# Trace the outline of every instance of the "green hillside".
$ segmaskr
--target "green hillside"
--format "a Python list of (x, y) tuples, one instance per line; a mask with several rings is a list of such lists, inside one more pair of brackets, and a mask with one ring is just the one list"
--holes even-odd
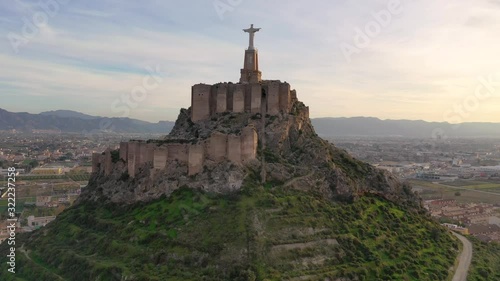
[(470, 236), (466, 237), (473, 243), (473, 254), (472, 263), (469, 272), (467, 281), (481, 281), (500, 280), (500, 243), (485, 243), (480, 241), (474, 237)]
[[(4, 254), (0, 259), (4, 269), (0, 270), (0, 280), (69, 280), (73, 281), (106, 280), (329, 280), (327, 278), (344, 277), (350, 280), (446, 280), (458, 253), (458, 244), (449, 233), (424, 215), (411, 212), (379, 197), (365, 197), (350, 203), (339, 203), (326, 200), (323, 196), (290, 189), (253, 186), (247, 183), (246, 189), (237, 194), (223, 196), (204, 193), (183, 188), (175, 192), (171, 197), (125, 207), (109, 204), (82, 203), (63, 212), (55, 222), (31, 235), (18, 237), (17, 274), (7, 273)], [(0, 252), (8, 252), (5, 244), (0, 247)], [(25, 254), (19, 249), (23, 241), (24, 245)]]

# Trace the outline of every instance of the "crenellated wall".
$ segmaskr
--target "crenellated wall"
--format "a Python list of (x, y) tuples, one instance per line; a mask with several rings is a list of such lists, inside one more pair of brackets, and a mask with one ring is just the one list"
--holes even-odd
[(239, 113), (241, 113), (245, 111), (245, 89), (244, 85), (240, 84), (236, 84), (234, 88), (234, 92), (232, 94), (232, 112)]
[(215, 132), (211, 134), (211, 135), (208, 142), (208, 149), (207, 153), (208, 159), (213, 160), (211, 161), (219, 162), (223, 161), (227, 154), (227, 134), (219, 133), (220, 132)]
[(111, 150), (108, 148), (102, 157), (102, 162), (100, 163), (104, 163), (104, 171), (105, 175), (110, 175), (112, 171), (112, 161)]
[(293, 99), (289, 83), (270, 80), (265, 80), (258, 83), (245, 84), (221, 83), (213, 85), (201, 84), (194, 85), (192, 88), (191, 117), (193, 122), (209, 119), (213, 114), (225, 112), (232, 112), (239, 113), (243, 112), (260, 113), (264, 112), (267, 114), (276, 115), (280, 112), (289, 112)]
[(210, 104), (211, 100), (210, 94), (212, 86), (204, 84), (198, 84), (193, 86), (192, 87), (192, 100), (191, 102), (192, 108), (197, 110), (192, 110), (192, 115), (191, 117), (193, 121), (203, 120), (209, 118), (211, 114), (210, 109)]
[(215, 99), (216, 105), (216, 112), (219, 113), (225, 112), (227, 111), (227, 107), (228, 101), (227, 103), (228, 97), (228, 84), (220, 84), (218, 88), (215, 89), (217, 90)]
[(93, 172), (98, 171), (98, 170), (100, 167), (100, 158), (101, 154), (99, 153), (93, 153), (92, 156), (92, 170)]
[(236, 163), (241, 163), (241, 154), (242, 150), (241, 141), (242, 137), (241, 136), (233, 135), (228, 135), (227, 144), (227, 156), (229, 161)]
[(267, 112), (271, 115), (275, 115), (279, 113), (281, 109), (280, 108), (280, 83), (278, 82), (272, 82), (267, 85), (268, 86), (267, 91)]
[(127, 160), (128, 154), (128, 147), (127, 142), (120, 142), (120, 159), (124, 160), (125, 161)]
[(263, 96), (262, 89), (262, 85), (258, 84), (254, 84), (252, 85), (251, 86), (251, 93), (250, 112), (253, 113), (261, 113), (261, 104)]
[(205, 149), (203, 145), (201, 144), (192, 144), (194, 145), (190, 145), (189, 149), (188, 164), (188, 175), (194, 175), (199, 173), (204, 170), (203, 169), (203, 165), (205, 160)]
[(168, 152), (167, 162), (168, 161), (172, 161), (176, 160), (181, 163), (187, 163), (188, 161), (188, 146), (187, 144), (175, 143), (170, 143), (166, 145)]
[(137, 160), (139, 157), (139, 146), (137, 142), (129, 142), (127, 146), (128, 146), (127, 153), (127, 162), (126, 160), (127, 165), (128, 173), (131, 177), (135, 177), (136, 166)]
[(242, 130), (241, 139), (241, 160), (243, 163), (247, 161), (255, 158), (257, 152), (258, 140), (257, 131), (252, 127), (246, 127)]
[(291, 108), (291, 94), (290, 85), (287, 83), (281, 83), (279, 89), (279, 105), (280, 111), (289, 112), (290, 112)]
[[(140, 167), (147, 167), (157, 170), (162, 170), (166, 168), (169, 161), (177, 161), (179, 164), (188, 166), (188, 175), (194, 175), (202, 171), (207, 160), (213, 163), (219, 163), (227, 160), (237, 164), (242, 164), (251, 159), (256, 159), (258, 139), (256, 128), (251, 125), (243, 128), (241, 135), (231, 135), (215, 132), (207, 139), (194, 144), (178, 143), (174, 142), (161, 144), (153, 143), (148, 143), (144, 141), (133, 141), (120, 143), (120, 148), (119, 153), (121, 160), (125, 161), (128, 173), (131, 178), (135, 177)], [(104, 153), (94, 153), (92, 156), (92, 172), (103, 172), (107, 175), (111, 174), (114, 167), (114, 163), (112, 163), (111, 150), (107, 149)]]
[(112, 171), (113, 167), (111, 152), (112, 151), (108, 148), (105, 152), (101, 153), (93, 153), (92, 156), (92, 171), (103, 171), (105, 175), (110, 175)]
[(167, 161), (168, 157), (168, 151), (166, 147), (157, 147), (154, 151), (154, 157), (153, 164), (153, 168), (156, 169), (160, 170), (165, 168), (166, 166)]

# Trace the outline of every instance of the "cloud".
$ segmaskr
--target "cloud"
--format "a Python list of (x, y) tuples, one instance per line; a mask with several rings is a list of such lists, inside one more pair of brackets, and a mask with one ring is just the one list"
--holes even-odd
[(104, 12), (96, 10), (75, 9), (74, 9), (69, 10), (73, 13), (83, 16), (96, 17), (104, 18), (108, 18), (114, 15), (113, 13)]
[[(281, 79), (291, 83), (298, 91), (299, 98), (311, 107), (311, 116), (371, 116), (396, 119), (411, 118), (440, 121), (445, 110), (474, 91), (478, 77), (498, 72), (500, 40), (497, 35), (500, 16), (496, 0), (438, 2), (401, 0), (403, 10), (348, 63), (339, 48), (342, 42), (352, 43), (356, 28), (363, 29), (373, 19), (373, 14), (387, 8), (388, 1), (320, 1), (314, 2), (292, 1), (286, 4), (262, 1), (243, 1), (225, 13), (222, 21), (210, 1), (193, 1), (185, 4), (175, 1), (156, 1), (140, 2), (109, 0), (83, 2), (71, 1), (60, 10), (18, 54), (13, 53), (6, 39), (0, 47), (0, 92), (19, 96), (19, 101), (8, 102), (12, 108), (45, 109), (69, 108), (91, 114), (112, 115), (111, 103), (132, 91), (148, 73), (144, 68), (159, 65), (167, 75), (164, 80), (138, 107), (131, 110), (130, 117), (154, 121), (176, 118), (180, 107), (189, 107), (191, 85), (201, 82), (210, 83), (238, 80), (248, 37), (240, 30), (252, 23), (264, 29), (256, 35), (256, 45), (259, 49), (260, 65), (264, 79)], [(16, 2), (0, 12), (0, 35), (22, 30), (22, 17), (30, 18), (39, 9), (35, 0)], [(500, 106), (498, 99), (492, 98), (466, 121), (500, 121), (500, 116), (491, 110)], [(43, 98), (52, 102), (40, 103)]]

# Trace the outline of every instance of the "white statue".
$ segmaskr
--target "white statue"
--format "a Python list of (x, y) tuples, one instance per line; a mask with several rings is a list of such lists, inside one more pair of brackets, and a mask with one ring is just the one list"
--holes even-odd
[(251, 26), (249, 29), (243, 29), (244, 32), (248, 32), (249, 34), (249, 45), (248, 50), (254, 50), (254, 37), (255, 33), (259, 31), (262, 28), (254, 28), (252, 23)]

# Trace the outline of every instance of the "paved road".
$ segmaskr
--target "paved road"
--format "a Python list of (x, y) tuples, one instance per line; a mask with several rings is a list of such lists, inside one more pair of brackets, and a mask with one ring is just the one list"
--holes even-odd
[(459, 259), (459, 263), (452, 281), (466, 281), (469, 268), (471, 263), (472, 255), (472, 246), (471, 242), (466, 239), (465, 237), (454, 232), (453, 233), (463, 244), (463, 249), (461, 254), (460, 255)]

